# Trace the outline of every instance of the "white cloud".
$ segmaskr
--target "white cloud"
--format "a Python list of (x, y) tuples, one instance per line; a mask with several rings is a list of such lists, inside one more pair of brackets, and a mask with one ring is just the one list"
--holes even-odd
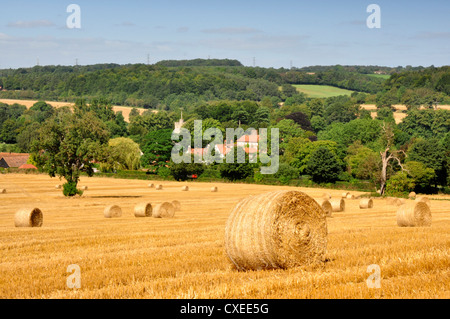
[(7, 24), (8, 27), (21, 28), (27, 28), (46, 27), (51, 27), (55, 25), (50, 21), (48, 20), (42, 20), (26, 21), (18, 20), (20, 21), (11, 22)]

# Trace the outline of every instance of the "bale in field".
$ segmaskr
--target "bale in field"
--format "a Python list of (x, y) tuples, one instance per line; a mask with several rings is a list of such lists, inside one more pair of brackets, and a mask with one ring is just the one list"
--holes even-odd
[(218, 187), (212, 187), (211, 190), (211, 192), (218, 192)]
[(342, 198), (344, 199), (348, 198), (346, 197), (351, 193), (347, 192), (343, 192), (345, 193), (342, 193)]
[(429, 205), (430, 203), (430, 201), (428, 197), (417, 197), (415, 201), (418, 202), (423, 202)]
[(178, 200), (174, 200), (171, 202), (175, 209), (175, 211), (177, 211), (181, 210), (181, 204)]
[(41, 227), (43, 223), (43, 215), (42, 211), (38, 208), (25, 208), (17, 211), (15, 215), (14, 221), (15, 223), (15, 227)]
[(422, 202), (413, 202), (408, 204), (403, 205), (398, 209), (397, 214), (397, 225), (401, 227), (426, 227), (431, 226), (432, 219), (430, 207), (426, 203)]
[(156, 188), (156, 190), (162, 190), (163, 188), (163, 186), (161, 185), (157, 185)]
[(355, 198), (356, 197), (352, 194), (348, 194), (346, 198), (350, 200), (354, 200)]
[(321, 207), (324, 210), (326, 217), (331, 217), (332, 215), (332, 206), (329, 200), (325, 198), (321, 198), (323, 199), (316, 199), (316, 201)]
[(57, 185), (56, 184), (55, 189), (61, 189), (62, 187), (62, 185)]
[(389, 205), (400, 206), (405, 203), (403, 199), (403, 203), (401, 199), (393, 197), (388, 197), (387, 200), (387, 204)]
[(345, 211), (345, 200), (343, 199), (333, 199), (329, 201), (332, 207), (332, 212), (341, 212)]
[(183, 186), (181, 190), (184, 191), (189, 191), (189, 187), (187, 186)]
[(323, 262), (327, 244), (327, 226), (325, 214), (316, 201), (304, 193), (297, 191), (278, 191), (245, 198), (237, 203), (232, 210), (227, 222), (225, 232), (225, 249), (228, 257), (238, 270), (253, 270), (287, 268)]
[(104, 217), (107, 218), (118, 218), (122, 216), (122, 210), (119, 206), (115, 205), (111, 205), (107, 207), (106, 207), (104, 211)]
[(82, 185), (81, 190), (87, 191), (85, 190), (88, 190), (88, 186), (83, 186)]
[(410, 192), (408, 197), (411, 199), (415, 199), (417, 195), (415, 192), (411, 192), (411, 194)]
[(166, 202), (156, 205), (153, 211), (153, 217), (156, 218), (173, 218), (175, 215), (175, 208), (173, 204), (168, 202)]
[(139, 203), (141, 204), (137, 204), (134, 209), (134, 213), (135, 217), (151, 217), (152, 215), (152, 205), (149, 203)]
[(153, 183), (151, 183), (147, 186), (150, 188), (154, 188), (155, 187)]
[(323, 199), (330, 200), (332, 197), (332, 195), (328, 193), (324, 193), (322, 196)]
[(373, 200), (371, 199), (363, 199), (361, 200), (359, 205), (360, 209), (372, 209), (373, 207)]
[(4, 194), (8, 191), (6, 189), (0, 189), (0, 194)]

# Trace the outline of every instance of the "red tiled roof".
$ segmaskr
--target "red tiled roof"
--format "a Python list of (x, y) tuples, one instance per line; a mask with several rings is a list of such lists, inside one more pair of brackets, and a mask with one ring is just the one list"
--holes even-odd
[(36, 169), (37, 171), (37, 167), (31, 164), (24, 164), (20, 166), (19, 169)]
[(9, 153), (0, 153), (0, 160), (3, 159), (9, 167), (13, 168), (17, 168), (27, 163), (28, 160), (30, 155), (29, 154)]

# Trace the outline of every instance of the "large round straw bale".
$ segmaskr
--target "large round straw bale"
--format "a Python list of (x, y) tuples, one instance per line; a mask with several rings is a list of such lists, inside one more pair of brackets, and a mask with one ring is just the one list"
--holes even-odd
[(184, 191), (189, 191), (189, 186), (183, 186), (181, 190)]
[(14, 221), (16, 227), (41, 227), (43, 223), (43, 215), (42, 211), (38, 208), (25, 208), (18, 210), (15, 215)]
[(431, 226), (432, 219), (430, 207), (426, 203), (422, 202), (413, 202), (401, 206), (397, 212), (397, 222), (398, 226), (403, 227), (422, 227)]
[(329, 201), (332, 207), (332, 211), (335, 212), (341, 212), (345, 211), (345, 200), (343, 199), (333, 199)]
[(370, 199), (366, 198), (361, 200), (359, 205), (360, 209), (369, 209), (373, 208), (373, 200), (369, 198)]
[(351, 194), (348, 194), (346, 198), (350, 200), (354, 200), (355, 199), (355, 195)]
[(427, 204), (431, 203), (430, 202), (429, 198), (427, 197), (417, 197), (415, 201), (418, 202), (423, 202)]
[(329, 200), (325, 198), (321, 198), (323, 199), (316, 199), (316, 201), (321, 207), (324, 211), (326, 216), (329, 217), (333, 216), (332, 215), (332, 208), (331, 204)]
[(162, 190), (163, 189), (163, 185), (157, 185), (156, 188), (156, 190)]
[(343, 193), (342, 194), (342, 198), (345, 199), (346, 199), (349, 194), (349, 192), (345, 192)]
[(415, 192), (411, 192), (411, 194), (410, 192), (408, 197), (411, 199), (415, 199), (417, 195)]
[(151, 217), (152, 215), (152, 207), (151, 203), (145, 202), (146, 203), (141, 203), (136, 205), (134, 209), (134, 213), (135, 217)]
[(150, 188), (154, 188), (156, 186), (152, 183), (151, 183), (147, 186)]
[(212, 187), (211, 190), (211, 192), (218, 192), (218, 187)]
[(153, 211), (153, 217), (158, 218), (171, 218), (175, 216), (175, 208), (172, 203), (167, 202), (163, 202), (163, 203), (156, 205)]
[(238, 270), (253, 270), (287, 268), (317, 263), (324, 260), (327, 242), (327, 226), (325, 214), (316, 201), (304, 193), (297, 191), (278, 191), (245, 198), (237, 203), (232, 210), (227, 222), (225, 232), (225, 249), (230, 260)]
[(181, 204), (178, 200), (174, 200), (171, 202), (175, 209), (175, 211), (177, 211), (181, 210)]
[(122, 210), (119, 206), (115, 205), (109, 205), (111, 206), (107, 206), (104, 211), (104, 217), (107, 218), (118, 218), (122, 216)]

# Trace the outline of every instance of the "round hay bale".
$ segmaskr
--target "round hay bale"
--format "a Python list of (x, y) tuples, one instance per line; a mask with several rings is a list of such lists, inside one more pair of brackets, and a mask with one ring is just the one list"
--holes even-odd
[(390, 205), (397, 206), (401, 206), (402, 204), (402, 203), (401, 199), (393, 197), (388, 197), (387, 200), (387, 204)]
[(343, 199), (333, 199), (329, 201), (332, 207), (332, 212), (341, 212), (345, 211), (345, 200)]
[(88, 186), (83, 186), (82, 185), (81, 190), (85, 191), (88, 190)]
[(418, 202), (423, 202), (429, 205), (430, 203), (430, 201), (428, 197), (417, 197), (415, 201)]
[(346, 197), (351, 193), (347, 192), (343, 192), (345, 193), (342, 193), (342, 198), (344, 199), (348, 198)]
[(333, 196), (329, 193), (324, 193), (322, 196), (323, 199), (330, 200), (332, 197)]
[(8, 191), (6, 189), (0, 189), (0, 194), (4, 194)]
[(62, 185), (57, 185), (56, 184), (55, 189), (61, 189), (62, 187)]
[(372, 209), (373, 207), (373, 200), (371, 199), (363, 199), (361, 200), (359, 205), (360, 209)]
[(147, 186), (150, 188), (154, 188), (156, 186), (152, 183), (151, 183)]
[(43, 215), (42, 211), (38, 208), (24, 208), (19, 210), (18, 210), (15, 215), (14, 221), (15, 223), (15, 227), (41, 227), (43, 223)]
[(107, 206), (104, 210), (104, 217), (107, 218), (118, 218), (122, 216), (122, 210), (119, 206), (115, 205), (109, 205), (111, 206)]
[(157, 185), (156, 188), (156, 190), (162, 190), (163, 189), (163, 185)]
[(151, 217), (152, 215), (152, 207), (151, 203), (147, 203), (147, 202), (145, 203), (141, 203), (136, 205), (134, 209), (134, 213), (135, 217)]
[(398, 209), (397, 214), (397, 225), (401, 227), (427, 227), (431, 226), (432, 219), (430, 207), (426, 203), (422, 202), (414, 202), (407, 204), (403, 205)]
[(246, 198), (237, 203), (232, 210), (227, 222), (225, 232), (225, 249), (229, 259), (238, 270), (284, 269), (304, 265), (308, 265), (323, 262), (327, 244), (327, 226), (325, 214), (316, 201), (304, 193), (297, 191), (277, 191)]
[(417, 195), (415, 192), (411, 192), (411, 194), (410, 192), (408, 197), (411, 199), (415, 199)]
[(211, 190), (211, 192), (218, 192), (218, 187), (212, 187)]
[(184, 191), (189, 191), (189, 187), (187, 186), (183, 186), (181, 190)]
[(321, 198), (323, 199), (316, 199), (316, 201), (321, 207), (324, 210), (326, 217), (331, 217), (332, 215), (332, 206), (329, 200), (325, 198)]
[(175, 208), (173, 204), (168, 202), (163, 202), (163, 203), (156, 205), (153, 211), (153, 217), (156, 218), (173, 218), (175, 215)]
[(174, 200), (171, 202), (175, 209), (175, 211), (177, 211), (181, 210), (181, 204), (178, 200)]
[(346, 199), (353, 200), (355, 199), (355, 196), (352, 194), (348, 194), (346, 198)]

